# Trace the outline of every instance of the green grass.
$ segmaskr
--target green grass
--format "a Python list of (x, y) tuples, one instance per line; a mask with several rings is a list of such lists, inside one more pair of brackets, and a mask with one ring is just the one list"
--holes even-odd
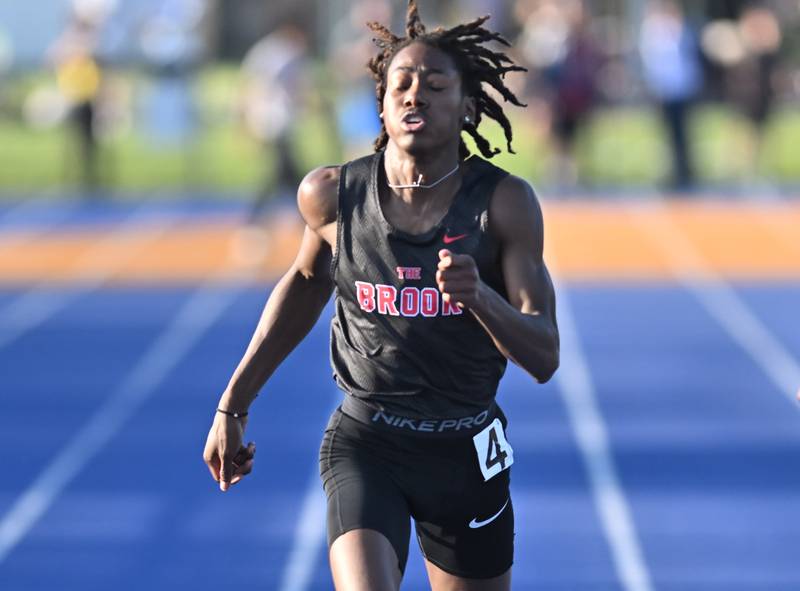
[(795, 111), (791, 111), (787, 109), (780, 112), (770, 120), (767, 130), (767, 139), (763, 148), (762, 168), (766, 176), (795, 181), (800, 181), (800, 151), (797, 146), (800, 139), (800, 115)]
[[(159, 147), (137, 130), (136, 122), (129, 130), (102, 142), (101, 155), (104, 181), (126, 192), (195, 188), (209, 189), (220, 193), (254, 191), (271, 173), (271, 154), (244, 133), (234, 116), (238, 74), (234, 67), (220, 66), (205, 69), (195, 82), (202, 124), (196, 136), (181, 146)], [(725, 107), (711, 105), (696, 109), (692, 119), (692, 141), (699, 179), (712, 183), (727, 183), (745, 180), (755, 175), (787, 183), (800, 182), (800, 150), (795, 149), (800, 133), (800, 111), (788, 109), (777, 111), (767, 128), (757, 169), (751, 171), (749, 154), (755, 153), (751, 130), (747, 121)], [(576, 154), (581, 177), (588, 184), (630, 186), (656, 183), (669, 172), (669, 153), (664, 141), (664, 132), (656, 113), (648, 108), (619, 107), (602, 109), (578, 135)], [(79, 176), (74, 141), (65, 126), (35, 131), (23, 124), (22, 104), (31, 90), (53, 85), (50, 75), (38, 73), (6, 81), (0, 93), (0, 193), (11, 194), (15, 191), (31, 191), (78, 186)], [(515, 155), (503, 153), (493, 161), (514, 173), (537, 182), (546, 179), (552, 155), (547, 143), (537, 135), (527, 114), (513, 113)], [(341, 160), (331, 121), (320, 107), (303, 115), (294, 135), (295, 153), (304, 169)], [(504, 147), (502, 129), (490, 122), (481, 128), (495, 146)], [(132, 90), (143, 80), (136, 74), (126, 74), (121, 77)]]
[(661, 140), (661, 130), (657, 120), (650, 111), (639, 108), (606, 109), (598, 113), (590, 122), (587, 128), (579, 138), (576, 150), (578, 163), (583, 178), (594, 184), (607, 185), (621, 185), (654, 183), (667, 172), (668, 156), (666, 147)]
[(65, 161), (67, 152), (64, 133), (60, 130), (36, 131), (30, 130), (20, 122), (0, 120), (0, 186), (5, 188), (30, 189), (56, 186), (64, 182), (68, 167)]

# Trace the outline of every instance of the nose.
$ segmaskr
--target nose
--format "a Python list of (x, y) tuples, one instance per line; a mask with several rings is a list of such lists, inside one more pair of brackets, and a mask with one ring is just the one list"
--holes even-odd
[(411, 107), (424, 108), (429, 104), (423, 93), (419, 79), (416, 79), (409, 87), (404, 96), (403, 103), (404, 107)]

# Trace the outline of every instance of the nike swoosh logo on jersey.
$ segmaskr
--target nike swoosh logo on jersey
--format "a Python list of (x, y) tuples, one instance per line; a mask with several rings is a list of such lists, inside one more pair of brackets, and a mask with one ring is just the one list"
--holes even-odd
[(456, 236), (452, 236), (444, 235), (443, 240), (444, 244), (449, 244), (456, 241), (466, 237), (468, 234), (464, 233), (466, 234), (461, 234)]
[(477, 518), (473, 518), (471, 522), (470, 520), (469, 526), (471, 529), (475, 529), (483, 527), (487, 525), (492, 522), (500, 516), (507, 506), (510, 499), (507, 499), (505, 503), (499, 511), (495, 514), (489, 518), (483, 521), (478, 521)]

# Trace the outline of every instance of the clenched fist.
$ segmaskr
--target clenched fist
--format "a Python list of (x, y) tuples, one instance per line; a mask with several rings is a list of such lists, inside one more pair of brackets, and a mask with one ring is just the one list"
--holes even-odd
[(480, 304), (482, 284), (475, 261), (470, 255), (462, 254), (455, 254), (445, 248), (439, 251), (439, 260), (436, 281), (444, 301), (457, 305), (462, 308), (474, 308)]

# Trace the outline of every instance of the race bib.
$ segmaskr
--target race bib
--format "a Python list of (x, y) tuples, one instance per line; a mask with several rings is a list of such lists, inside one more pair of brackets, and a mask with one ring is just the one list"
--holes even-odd
[(491, 424), (473, 437), (479, 466), (485, 481), (490, 479), (513, 464), (513, 451), (506, 439), (500, 419), (496, 417)]

